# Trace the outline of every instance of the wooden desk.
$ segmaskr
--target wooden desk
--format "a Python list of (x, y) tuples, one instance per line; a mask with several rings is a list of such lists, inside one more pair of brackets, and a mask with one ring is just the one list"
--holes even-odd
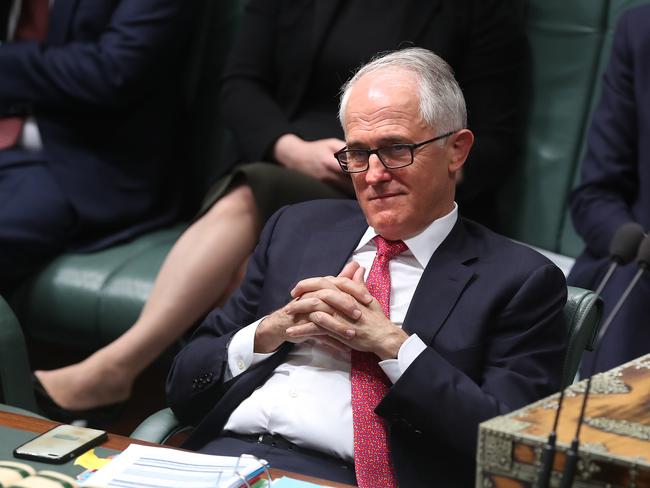
[[(17, 414), (0, 411), (0, 425), (11, 428), (37, 433), (41, 433), (46, 431), (59, 424), (51, 421)], [(289, 476), (293, 478), (337, 488), (352, 488), (352, 485), (344, 484), (290, 472), (274, 468), (269, 469), (273, 477), (278, 478), (282, 476)], [(118, 450), (124, 450), (128, 445), (133, 443), (156, 446), (157, 444), (136, 440), (128, 437), (108, 433), (108, 440), (101, 445), (101, 447)]]

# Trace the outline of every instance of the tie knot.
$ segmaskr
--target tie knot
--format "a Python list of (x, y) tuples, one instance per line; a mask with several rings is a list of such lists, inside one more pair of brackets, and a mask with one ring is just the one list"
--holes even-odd
[(401, 240), (395, 241), (389, 241), (378, 235), (373, 239), (377, 247), (377, 256), (383, 256), (389, 260), (395, 257), (404, 252), (408, 249), (407, 245)]

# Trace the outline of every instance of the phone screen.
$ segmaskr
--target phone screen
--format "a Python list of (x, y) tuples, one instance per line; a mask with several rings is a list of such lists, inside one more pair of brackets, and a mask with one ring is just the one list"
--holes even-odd
[(59, 425), (18, 447), (14, 451), (14, 455), (19, 458), (33, 459), (45, 462), (64, 462), (70, 459), (76, 455), (84, 452), (94, 446), (98, 445), (106, 439), (107, 435), (105, 431), (69, 425)]

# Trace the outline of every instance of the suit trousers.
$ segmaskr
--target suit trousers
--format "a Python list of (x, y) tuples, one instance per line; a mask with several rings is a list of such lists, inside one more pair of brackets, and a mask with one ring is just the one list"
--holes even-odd
[(319, 455), (316, 451), (312, 453), (287, 449), (233, 437), (225, 435), (215, 438), (198, 451), (202, 453), (229, 456), (238, 456), (245, 453), (267, 461), (270, 467), (322, 478), (338, 482), (356, 485), (356, 479), (354, 465), (343, 460), (325, 454)]
[(21, 281), (45, 265), (50, 260), (64, 251), (70, 235), (75, 224), (75, 212), (49, 169), (46, 155), (40, 151), (30, 151), (18, 148), (0, 151), (0, 293), (8, 293)]

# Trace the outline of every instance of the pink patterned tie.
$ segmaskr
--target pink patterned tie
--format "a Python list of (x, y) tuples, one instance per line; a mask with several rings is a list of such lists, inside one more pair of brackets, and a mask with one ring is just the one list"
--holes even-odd
[[(396, 487), (397, 483), (390, 459), (385, 421), (373, 411), (389, 389), (389, 381), (378, 364), (378, 359), (376, 354), (351, 350), (351, 396), (354, 432), (354, 455), (357, 483), (360, 488)], [(388, 241), (379, 235), (373, 239), (377, 247), (377, 252), (366, 282), (367, 289), (379, 303), (385, 315), (390, 318), (390, 284), (389, 261), (393, 258), (407, 250), (407, 246), (401, 241)]]
[[(44, 40), (46, 36), (49, 12), (49, 0), (23, 0), (21, 11), (14, 36), (14, 40)], [(15, 145), (21, 132), (25, 119), (24, 117), (0, 117), (0, 150), (9, 148)]]

